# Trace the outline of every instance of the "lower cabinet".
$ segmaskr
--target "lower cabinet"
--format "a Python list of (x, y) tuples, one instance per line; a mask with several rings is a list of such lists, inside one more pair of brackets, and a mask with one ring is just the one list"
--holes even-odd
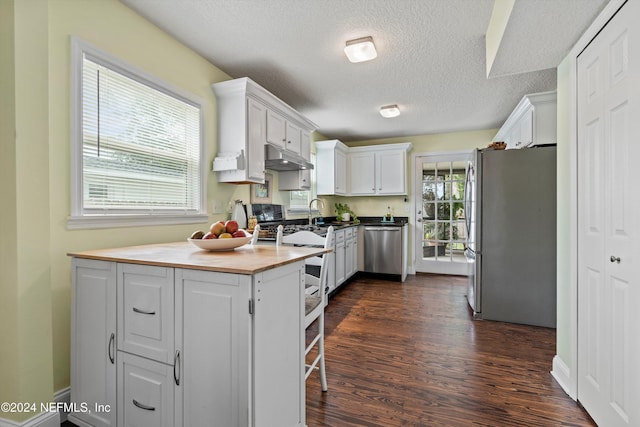
[(116, 291), (116, 263), (101, 261), (78, 259), (72, 260), (72, 302), (71, 325), (71, 401), (77, 404), (77, 411), (69, 414), (70, 421), (79, 426), (97, 426), (101, 427), (116, 426)]
[(262, 272), (253, 276), (195, 270), (99, 261), (73, 258), (73, 273), (71, 399), (78, 407), (85, 403), (93, 412), (76, 412), (69, 414), (69, 420), (81, 426), (160, 427), (171, 426), (269, 427), (273, 426), (304, 427), (304, 262), (298, 262)]
[(335, 245), (334, 254), (335, 264), (335, 289), (356, 273), (358, 269), (358, 238), (357, 227), (349, 227), (342, 229), (336, 230), (334, 234), (335, 238)]

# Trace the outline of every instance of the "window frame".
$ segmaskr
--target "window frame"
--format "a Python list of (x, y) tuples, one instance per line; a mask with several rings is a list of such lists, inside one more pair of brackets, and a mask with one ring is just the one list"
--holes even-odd
[[(183, 224), (200, 223), (208, 221), (207, 204), (207, 169), (205, 155), (204, 124), (204, 100), (182, 90), (175, 86), (152, 75), (147, 72), (120, 59), (72, 35), (71, 40), (71, 164), (71, 196), (71, 212), (67, 222), (67, 229), (103, 228), (130, 226)], [(83, 60), (85, 56), (91, 60), (138, 82), (198, 108), (199, 112), (200, 208), (198, 212), (181, 214), (176, 212), (166, 213), (161, 212), (94, 214), (84, 213), (83, 184), (83, 134), (82, 130), (83, 96)]]

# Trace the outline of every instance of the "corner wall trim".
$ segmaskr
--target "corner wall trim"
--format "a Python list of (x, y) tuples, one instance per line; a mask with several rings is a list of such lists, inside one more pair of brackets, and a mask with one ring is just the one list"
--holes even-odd
[(10, 420), (0, 418), (0, 427), (60, 427), (60, 417), (58, 412), (43, 412), (21, 423)]
[(570, 369), (558, 355), (555, 355), (552, 362), (552, 369), (551, 374), (556, 381), (562, 388), (568, 396), (572, 398), (575, 401), (577, 397), (570, 387), (571, 381)]
[[(69, 407), (70, 401), (70, 387), (66, 387), (58, 391), (54, 394), (54, 401), (58, 403), (63, 403), (67, 405), (64, 407)], [(67, 421), (67, 417), (68, 413), (61, 410), (59, 413), (60, 419), (60, 423)]]

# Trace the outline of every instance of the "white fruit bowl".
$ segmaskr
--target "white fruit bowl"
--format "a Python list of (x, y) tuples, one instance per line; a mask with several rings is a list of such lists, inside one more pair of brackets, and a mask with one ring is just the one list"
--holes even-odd
[(187, 239), (188, 242), (201, 249), (211, 251), (231, 251), (250, 242), (252, 238), (251, 234), (244, 230), (245, 237), (240, 237), (217, 239)]

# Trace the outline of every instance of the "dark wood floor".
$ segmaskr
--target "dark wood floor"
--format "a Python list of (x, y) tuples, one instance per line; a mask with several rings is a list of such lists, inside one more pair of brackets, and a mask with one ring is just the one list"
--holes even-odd
[(322, 394), (317, 374), (312, 374), (307, 383), (307, 423), (309, 427), (328, 426), (448, 426), (596, 426), (584, 410), (566, 395), (549, 373), (555, 350), (555, 330), (551, 329), (488, 321), (474, 321), (465, 299), (466, 277), (431, 275), (416, 275), (403, 283), (359, 278), (332, 297), (326, 312), (325, 351), (329, 391)]

